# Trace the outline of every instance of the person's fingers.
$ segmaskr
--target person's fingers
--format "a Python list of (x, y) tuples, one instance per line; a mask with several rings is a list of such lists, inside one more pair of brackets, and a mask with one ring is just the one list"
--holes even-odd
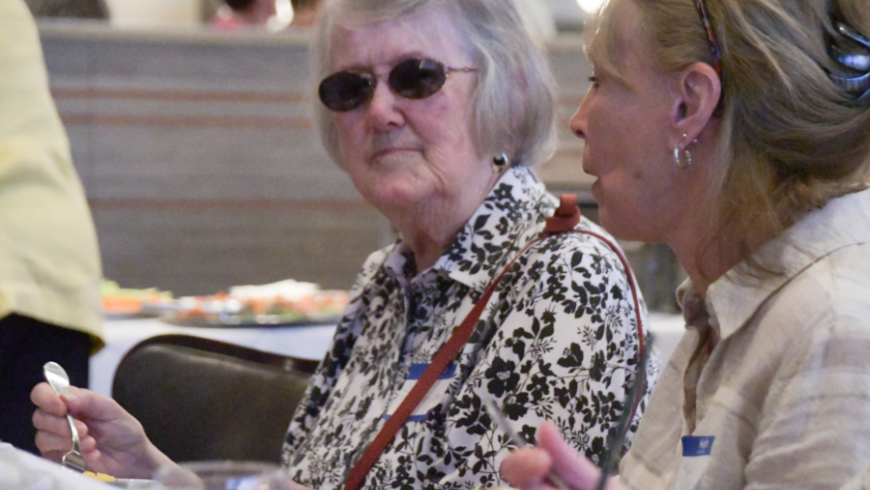
[(32, 390), (30, 397), (32, 402), (39, 408), (52, 415), (59, 416), (64, 416), (67, 411), (67, 407), (61, 399), (46, 382), (38, 383)]
[(75, 387), (70, 387), (69, 391), (61, 397), (75, 418), (87, 421), (113, 421), (125, 418), (133, 418), (126, 411), (111, 398), (97, 393), (87, 389)]
[(80, 448), (83, 453), (91, 452), (97, 450), (97, 442), (95, 438), (91, 436), (80, 437)]
[(66, 451), (44, 451), (40, 450), (40, 455), (45, 459), (49, 460), (59, 464), (62, 462), (62, 458)]
[(288, 478), (286, 481), (288, 489), (289, 490), (313, 490), (308, 487), (306, 487)]
[[(41, 453), (62, 451), (67, 452), (71, 446), (71, 437), (68, 420), (65, 416), (58, 417), (47, 413), (41, 409), (37, 409), (32, 416), (32, 424), (37, 430), (37, 436), (36, 443)], [(80, 447), (83, 452), (91, 451), (96, 448), (97, 442), (90, 434), (88, 426), (83, 422), (74, 419), (74, 423), (77, 429), (80, 440)]]
[(66, 439), (70, 439), (70, 432), (68, 423), (65, 416), (57, 416), (46, 413), (43, 409), (37, 409), (34, 413), (31, 420), (34, 427), (39, 431), (50, 433), (60, 436)]
[(89, 426), (85, 423), (81, 421), (74, 418), (73, 420), (79, 437), (80, 441), (88, 437), (90, 434)]
[(35, 443), (41, 454), (48, 458), (59, 462), (61, 456), (71, 449), (71, 441), (69, 437), (64, 437), (50, 432), (42, 431), (38, 431), (35, 438)]
[(105, 470), (106, 466), (103, 462), (104, 458), (102, 452), (96, 449), (86, 450), (82, 449), (82, 454), (90, 468), (99, 468), (101, 472), (108, 472)]
[(100, 419), (104, 414), (105, 409), (101, 405), (101, 396), (89, 390), (75, 387), (70, 387), (69, 391), (62, 396), (63, 400), (68, 408), (75, 418), (76, 417), (91, 419)]
[(501, 465), (500, 472), (505, 481), (524, 490), (552, 489), (547, 477), (548, 473), (554, 473), (572, 490), (583, 490), (594, 489), (600, 476), (600, 471), (593, 463), (577, 453), (574, 448), (563, 439), (557, 427), (551, 422), (544, 422), (536, 433), (536, 448), (520, 448), (507, 457)]
[(586, 458), (581, 455), (569, 444), (563, 438), (557, 427), (551, 422), (544, 422), (536, 432), (536, 446), (548, 454), (552, 462), (551, 470), (559, 476), (569, 488), (579, 490), (595, 489), (601, 473), (598, 467)]
[(528, 447), (515, 450), (501, 463), (499, 472), (504, 480), (514, 487), (524, 490), (536, 490), (546, 488), (547, 481), (546, 477), (552, 465), (552, 460), (546, 452), (538, 448)]
[[(46, 431), (41, 430), (36, 433), (35, 443), (41, 454), (44, 458), (60, 463), (63, 457), (71, 449), (71, 439), (69, 435), (61, 435)], [(97, 449), (97, 445), (96, 440), (92, 437), (86, 437), (80, 440), (80, 446), (81, 452), (90, 467), (93, 467), (95, 461), (100, 461), (102, 457), (101, 453)]]

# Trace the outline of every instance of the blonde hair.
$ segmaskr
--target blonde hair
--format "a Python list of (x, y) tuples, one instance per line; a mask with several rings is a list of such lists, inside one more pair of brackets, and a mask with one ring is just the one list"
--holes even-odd
[[(751, 238), (761, 229), (774, 237), (809, 211), (823, 206), (828, 200), (866, 187), (870, 157), (870, 111), (830, 80), (828, 73), (836, 70), (826, 51), (826, 36), (832, 32), (830, 12), (837, 12), (849, 25), (866, 35), (870, 32), (870, 9), (866, 0), (704, 0), (721, 51), (722, 81), (722, 101), (718, 149), (720, 165), (712, 195), (718, 197), (717, 231), (707, 239), (708, 246), (727, 234), (737, 238), (740, 255), (749, 259)], [(654, 66), (666, 72), (676, 72), (695, 62), (712, 63), (709, 41), (692, 0), (631, 0), (640, 8), (645, 49)], [(588, 47), (610, 68), (619, 72), (616, 34), (612, 28), (615, 5), (622, 0), (611, 0), (600, 12), (592, 27), (603, 35)], [(749, 274), (775, 273), (775, 264), (750, 263)]]
[[(555, 82), (543, 54), (534, 44), (524, 26), (521, 18), (511, 1), (501, 0), (326, 0), (321, 15), (312, 58), (314, 65), (312, 71), (318, 83), (332, 72), (330, 38), (334, 25), (350, 26), (372, 24), (387, 20), (398, 20), (411, 16), (440, 11), (448, 14), (460, 38), (458, 42), (470, 56), (479, 72), (479, 82), (470, 107), (479, 150), (484, 154), (497, 155), (505, 152), (512, 164), (533, 165), (550, 158), (555, 150), (556, 137), (555, 120)], [(336, 163), (343, 164), (332, 114), (318, 102), (314, 112), (325, 148)]]

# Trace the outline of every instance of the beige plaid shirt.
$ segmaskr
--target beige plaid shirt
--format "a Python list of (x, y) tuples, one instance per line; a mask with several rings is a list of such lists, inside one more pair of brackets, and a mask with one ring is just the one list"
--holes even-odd
[(851, 480), (847, 484), (840, 489), (842, 490), (870, 490), (870, 464), (869, 464)]
[[(678, 291), (688, 329), (662, 373), (632, 447), (621, 463), (621, 480), (632, 488), (648, 490), (680, 488), (719, 489), (837, 489), (857, 473), (870, 457), (870, 190), (834, 199), (821, 210), (814, 211), (760, 250), (761, 257), (783, 265), (784, 275), (754, 280), (738, 277), (733, 271), (710, 286), (705, 302), (688, 281)], [(713, 436), (708, 457), (683, 457), (682, 436)], [(695, 478), (677, 477), (694, 466), (697, 471)]]

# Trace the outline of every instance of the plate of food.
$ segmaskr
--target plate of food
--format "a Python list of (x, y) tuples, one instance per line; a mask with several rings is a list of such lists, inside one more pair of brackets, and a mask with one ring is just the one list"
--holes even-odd
[(337, 322), (348, 301), (348, 291), (334, 290), (321, 290), (317, 284), (288, 280), (262, 285), (233, 286), (228, 291), (206, 296), (195, 296), (176, 298), (170, 305), (163, 305), (171, 311), (163, 317), (164, 321), (175, 325), (203, 327), (252, 327), (327, 324)]
[(173, 299), (172, 293), (154, 288), (137, 289), (120, 287), (118, 283), (104, 278), (101, 283), (101, 292), (104, 315), (111, 318), (117, 318), (147, 316), (159, 316), (164, 312)]

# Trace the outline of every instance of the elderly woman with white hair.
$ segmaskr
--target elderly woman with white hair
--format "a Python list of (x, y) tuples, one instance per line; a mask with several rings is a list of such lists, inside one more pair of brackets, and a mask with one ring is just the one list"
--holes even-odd
[[(622, 414), (642, 410), (625, 395), (638, 370), (643, 307), (622, 254), (603, 230), (587, 220), (570, 221), (576, 206), (564, 205), (564, 215), (549, 219), (558, 205), (528, 167), (550, 157), (555, 137), (553, 84), (545, 60), (530, 39), (512, 3), (502, 0), (328, 0), (323, 7), (314, 54), (320, 104), (317, 117), (327, 151), (350, 177), (361, 195), (393, 224), (401, 236), (395, 243), (371, 255), (361, 271), (331, 346), (293, 417), (283, 450), (283, 461), (294, 481), (313, 488), (492, 488), (499, 485), (498, 464), (516, 445), (482, 408), (489, 401), (502, 407), (511, 425), (529, 440), (542, 420), (554, 419), (575, 449), (600, 460)], [(35, 388), (37, 442), (44, 455), (56, 459), (70, 446), (64, 418), (67, 409), (79, 420), (85, 459), (99, 470), (119, 476), (148, 476), (160, 465), (169, 463), (121, 409), (89, 392), (78, 389), (61, 401), (44, 384)]]

